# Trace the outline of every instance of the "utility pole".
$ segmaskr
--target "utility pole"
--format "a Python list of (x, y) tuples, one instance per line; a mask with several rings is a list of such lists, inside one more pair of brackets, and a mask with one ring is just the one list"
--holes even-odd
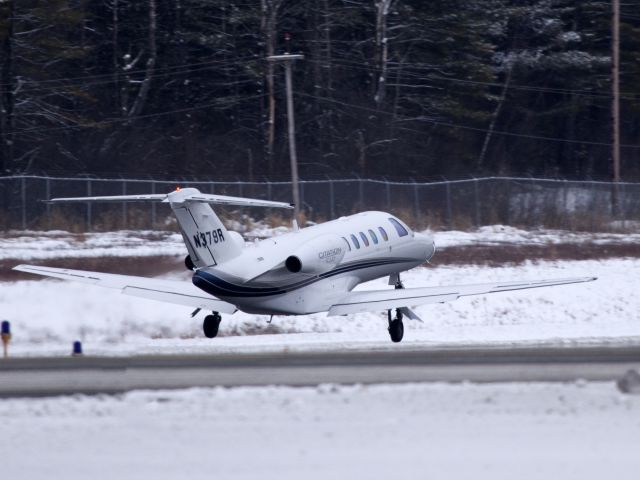
[(612, 122), (613, 136), (612, 147), (613, 177), (612, 208), (614, 216), (619, 214), (619, 195), (620, 169), (620, 132), (619, 73), (620, 51), (620, 0), (613, 0), (612, 37)]
[(305, 55), (297, 54), (289, 54), (289, 42), (290, 38), (289, 34), (285, 34), (285, 39), (287, 43), (287, 52), (283, 55), (276, 55), (268, 56), (267, 60), (271, 62), (283, 62), (285, 67), (286, 90), (287, 104), (288, 132), (289, 151), (291, 167), (292, 183), (292, 189), (294, 208), (294, 217), (297, 223), (299, 221), (300, 203), (297, 155), (295, 137), (295, 122), (293, 105), (292, 80), (292, 63), (296, 60), (303, 59)]

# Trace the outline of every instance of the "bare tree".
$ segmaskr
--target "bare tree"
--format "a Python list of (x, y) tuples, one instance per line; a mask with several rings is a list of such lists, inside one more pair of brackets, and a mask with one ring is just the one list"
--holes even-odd
[(13, 128), (14, 88), (12, 68), (14, 25), (14, 0), (10, 0), (0, 5), (0, 175), (8, 170), (13, 158), (13, 140), (12, 136)]
[(387, 33), (388, 25), (387, 21), (390, 8), (394, 0), (374, 0), (376, 12), (376, 26), (375, 43), (376, 51), (375, 58), (377, 69), (377, 85), (374, 97), (376, 104), (380, 107), (384, 100), (386, 92), (386, 86), (388, 71), (388, 40)]
[(498, 118), (505, 102), (508, 91), (511, 83), (512, 75), (512, 65), (507, 65), (506, 75), (501, 94), (496, 105), (496, 107), (492, 115), (490, 124), (485, 136), (480, 154), (477, 161), (477, 169), (480, 170), (484, 167), (484, 162), (490, 141), (493, 135)]
[[(155, 70), (155, 66), (157, 61), (157, 50), (156, 39), (157, 23), (156, 0), (148, 0), (148, 23), (147, 46), (148, 51), (144, 77), (141, 81), (133, 78), (128, 72), (134, 69), (144, 56), (146, 52), (144, 48), (141, 48), (133, 61), (128, 54), (125, 57), (126, 63), (123, 68), (125, 75), (120, 107), (121, 115), (126, 119), (125, 126), (130, 126), (141, 113), (147, 100)], [(112, 149), (120, 133), (120, 128), (116, 127), (113, 131), (107, 138), (100, 151), (101, 156), (107, 155)], [(114, 30), (118, 30), (115, 25), (118, 21), (118, 16), (117, 12), (118, 4), (117, 0), (114, 0), (113, 7), (116, 11), (113, 16), (114, 24)], [(137, 85), (137, 93), (134, 100), (130, 103), (129, 98), (130, 88)], [(115, 67), (119, 68), (116, 62)]]
[[(273, 62), (267, 62), (265, 77), (265, 82), (267, 87), (268, 115), (266, 135), (266, 151), (268, 167), (268, 172), (272, 175), (274, 168), (274, 162), (273, 158), (275, 137), (275, 118), (276, 112), (275, 89), (275, 66)], [(283, 0), (261, 0), (262, 13), (261, 22), (261, 28), (265, 44), (266, 56), (271, 56), (275, 54), (276, 43), (277, 39), (277, 27), (278, 11)]]

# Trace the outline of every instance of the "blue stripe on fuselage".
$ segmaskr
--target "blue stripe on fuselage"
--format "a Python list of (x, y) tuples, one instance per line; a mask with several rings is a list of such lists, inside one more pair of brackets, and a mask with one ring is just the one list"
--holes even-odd
[(293, 283), (281, 286), (267, 287), (262, 287), (242, 285), (231, 283), (209, 272), (203, 271), (197, 271), (193, 276), (192, 281), (195, 286), (212, 295), (218, 297), (260, 297), (284, 294), (309, 285), (323, 279), (340, 274), (368, 268), (397, 263), (404, 263), (416, 261), (414, 259), (408, 258), (398, 259), (376, 260), (341, 265), (330, 271), (317, 276)]

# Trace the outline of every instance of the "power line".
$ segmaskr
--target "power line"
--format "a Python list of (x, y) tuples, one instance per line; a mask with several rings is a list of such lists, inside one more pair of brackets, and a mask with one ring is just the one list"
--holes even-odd
[[(424, 66), (419, 64), (407, 64), (402, 66), (402, 76), (422, 79), (423, 80), (440, 80), (455, 83), (479, 85), (494, 87), (503, 87), (503, 83), (474, 80), (463, 79), (455, 77), (434, 74), (422, 75), (412, 70), (422, 70), (429, 69), (431, 71), (439, 67), (435, 65)], [(546, 92), (558, 94), (571, 94), (580, 96), (611, 99), (611, 93), (604, 93), (595, 92), (585, 89), (569, 89), (554, 87), (543, 87), (534, 85), (518, 84), (511, 84), (508, 89), (542, 92)], [(357, 70), (371, 71), (373, 67), (364, 66), (360, 63), (333, 59), (332, 63)], [(629, 100), (640, 100), (640, 93), (630, 92), (621, 92), (622, 98)], [(434, 88), (433, 85), (425, 85), (395, 84), (389, 83), (388, 86), (402, 86), (410, 88)], [(308, 60), (314, 62), (326, 65), (327, 62), (320, 60)], [(391, 65), (397, 66), (399, 65), (390, 61)]]
[[(508, 136), (523, 138), (577, 144), (581, 144), (612, 147), (611, 143), (582, 140), (577, 140), (526, 134), (521, 134), (512, 132), (493, 130), (492, 133)], [(477, 127), (463, 125), (422, 117), (418, 118), (400, 117), (395, 117), (400, 121), (411, 121), (424, 122), (436, 125), (473, 131), (486, 133), (490, 130)], [(373, 113), (387, 115), (395, 116), (393, 113), (352, 104), (329, 98), (309, 94), (297, 93), (298, 95), (354, 108)], [(640, 148), (640, 145), (627, 144), (623, 144), (619, 147), (630, 148)], [(401, 128), (419, 133), (424, 133), (405, 127)]]
[[(235, 57), (231, 60), (212, 60), (204, 62), (190, 63), (167, 66), (154, 69), (154, 72), (162, 72), (166, 70), (187, 69), (194, 67), (211, 66), (211, 67), (232, 64), (238, 65), (238, 62), (253, 59), (260, 60), (257, 56), (252, 55), (244, 57)], [(39, 80), (38, 83), (42, 84), (53, 83), (60, 83), (79, 80), (105, 79), (112, 78), (115, 74), (120, 76), (140, 74), (146, 73), (146, 67), (145, 69), (131, 70), (126, 71), (124, 70), (101, 74), (72, 77), (63, 77), (52, 79)], [(14, 87), (16, 82), (11, 83), (2, 83), (0, 86), (7, 87)], [(52, 88), (56, 87), (55, 84)]]
[[(219, 106), (229, 102), (227, 98), (212, 103), (161, 112), (153, 113), (125, 118), (114, 118), (93, 122), (83, 125), (70, 125), (58, 127), (24, 129), (11, 132), (7, 132), (7, 135), (14, 135), (12, 134), (25, 135), (35, 133), (69, 130), (83, 128), (94, 128), (112, 124), (132, 122), (137, 120), (157, 117), (205, 109)], [(257, 94), (255, 95), (242, 97), (241, 101), (249, 100), (264, 97), (264, 94)]]

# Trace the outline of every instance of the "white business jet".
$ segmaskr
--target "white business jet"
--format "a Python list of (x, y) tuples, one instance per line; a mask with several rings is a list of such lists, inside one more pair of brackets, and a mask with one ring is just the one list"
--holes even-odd
[[(192, 284), (186, 282), (27, 265), (16, 266), (14, 270), (117, 289), (125, 294), (194, 307), (194, 316), (202, 309), (213, 311), (203, 319), (204, 336), (211, 338), (217, 335), (221, 319), (220, 313), (232, 314), (238, 310), (254, 314), (275, 315), (299, 315), (327, 311), (329, 315), (346, 315), (360, 312), (387, 311), (390, 338), (394, 342), (402, 341), (404, 332), (403, 317), (420, 320), (411, 308), (423, 304), (448, 302), (464, 296), (592, 281), (596, 278), (576, 278), (463, 285), (446, 287), (404, 288), (399, 273), (428, 262), (435, 253), (434, 240), (429, 236), (414, 232), (395, 216), (383, 212), (369, 211), (301, 229), (275, 237), (247, 244), (239, 233), (227, 230), (209, 204), (277, 208), (292, 208), (292, 204), (254, 199), (204, 194), (193, 188), (184, 188), (165, 194), (70, 198), (53, 199), (53, 203), (72, 202), (162, 202), (170, 205), (176, 217), (188, 254), (185, 259), (186, 268), (193, 271)], [(381, 290), (352, 291), (360, 283), (387, 276), (393, 288)]]

